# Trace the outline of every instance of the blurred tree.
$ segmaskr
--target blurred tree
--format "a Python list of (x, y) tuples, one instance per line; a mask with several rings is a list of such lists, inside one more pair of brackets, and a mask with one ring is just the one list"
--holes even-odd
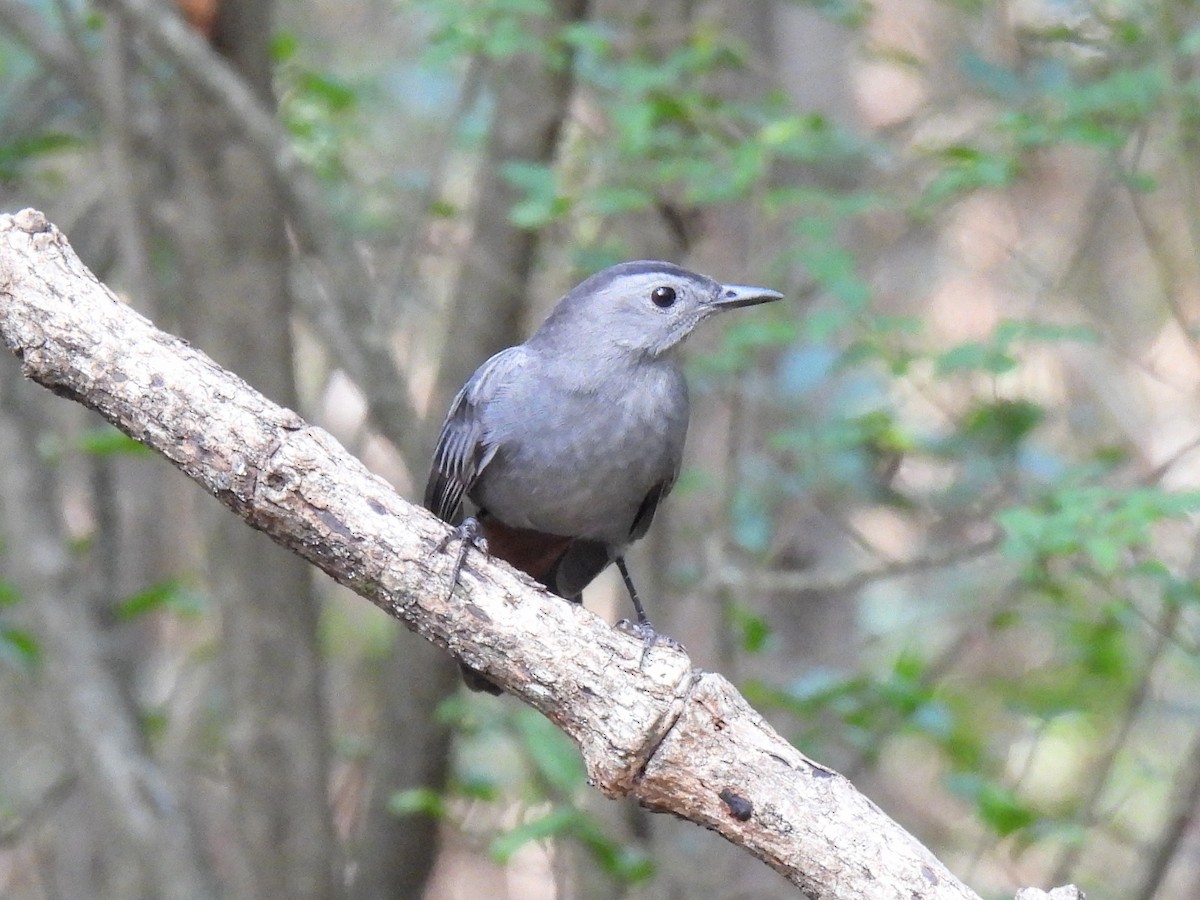
[[(333, 863), (337, 856), (328, 801), (328, 746), (317, 638), (318, 605), (309, 567), (259, 534), (247, 534), (217, 508), (200, 509), (204, 541), (203, 576), (212, 593), (220, 623), (219, 662), (231, 807), (231, 894), (247, 897), (324, 897), (338, 895)], [(185, 335), (211, 350), (217, 360), (287, 406), (299, 405), (294, 381), (288, 258), (282, 205), (273, 186), (273, 174), (244, 139), (229, 127), (223, 106), (185, 84), (172, 94), (167, 115), (177, 123), (171, 161), (175, 168), (168, 189), (175, 216), (166, 235), (182, 275), (176, 297)], [(270, 41), (273, 2), (220, 3), (212, 21), (210, 41), (266, 109), (274, 108)]]
[[(794, 306), (699, 337), (691, 358), (696, 411), (687, 471), (637, 564), (654, 578), (647, 593), (701, 665), (729, 672), (804, 749), (870, 781), (873, 795), (983, 890), (1076, 879), (1096, 897), (1188, 898), (1196, 894), (1197, 598), (1198, 303), (1197, 16), (1191, 3), (694, 3), (418, 0), (404, 4), (287, 4), (272, 35), (267, 4), (187, 4), (188, 27), (167, 7), (136, 0), (92, 6), (0, 0), (0, 199), (45, 208), (97, 272), (165, 326), (179, 328), (268, 393), (330, 427), (402, 488), (416, 493), (446, 397), (491, 350), (520, 339), (564, 286), (618, 257), (668, 257), (724, 278), (775, 284), (797, 298)], [(307, 574), (177, 492), (171, 474), (8, 381), (0, 390), (7, 457), (0, 584), (0, 815), (5, 896), (319, 895), (416, 896), (433, 869), (427, 896), (633, 896), (785, 896), (784, 887), (697, 831), (590, 801), (571, 749), (507, 702), (451, 699), (453, 666), (339, 598), (319, 612)], [(154, 859), (98, 766), (113, 745), (123, 768), (175, 800), (152, 811), (171, 851)], [(55, 595), (88, 603), (90, 632), (60, 631)], [(86, 719), (70, 687), (104, 684), (103, 718)], [(260, 627), (272, 598), (292, 612), (290, 634)]]

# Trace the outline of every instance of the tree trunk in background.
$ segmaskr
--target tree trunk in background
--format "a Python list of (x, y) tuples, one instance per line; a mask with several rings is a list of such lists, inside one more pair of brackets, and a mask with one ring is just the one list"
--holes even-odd
[[(763, 53), (770, 56), (779, 81), (798, 109), (821, 115), (850, 132), (857, 130), (851, 73), (856, 35), (812, 10), (782, 3), (760, 20), (756, 36)], [(758, 674), (778, 674), (780, 664), (801, 664), (796, 674), (823, 666), (846, 671), (856, 665), (857, 629), (857, 598), (851, 594), (776, 592), (767, 598), (770, 607), (762, 610), (778, 633), (781, 658), (763, 659)], [(845, 530), (837, 522), (849, 510), (820, 508), (808, 497), (791, 502), (776, 519), (772, 567), (783, 572), (848, 561), (853, 548)], [(865, 172), (848, 166), (841, 170), (790, 171), (786, 177), (828, 189), (860, 182)], [(760, 414), (752, 439), (757, 448), (765, 447), (775, 424)]]
[(51, 737), (44, 725), (22, 722), (18, 740), (33, 740), (23, 748), (27, 756), (41, 738), (69, 751), (65, 761), (52, 752), (37, 768), (42, 783), (20, 799), (28, 810), (41, 804), (48, 834), (40, 866), (49, 896), (75, 900), (105, 897), (190, 899), (213, 896), (202, 849), (180, 789), (148, 752), (138, 712), (111, 661), (107, 635), (98, 622), (91, 581), (71, 549), (71, 539), (61, 521), (63, 472), (39, 452), (38, 439), (63, 420), (35, 400), (13, 370), (0, 379), (0, 531), (4, 536), (4, 576), (22, 596), (43, 654), (47, 696), (43, 702), (62, 735)]
[[(512, 207), (524, 194), (504, 177), (504, 165), (513, 162), (549, 164), (555, 159), (559, 135), (567, 118), (574, 82), (570, 66), (552, 70), (544, 59), (521, 54), (498, 65), (490, 81), (495, 101), (487, 146), (478, 171), (470, 242), (462, 251), (462, 264), (448, 319), (453, 325), (438, 377), (440, 409), (446, 408), (457, 389), (490, 354), (524, 340), (528, 326), (524, 314), (527, 309), (530, 277), (536, 260), (540, 234), (514, 225), (508, 218)], [(588, 0), (554, 0), (552, 15), (530, 22), (543, 35), (551, 35), (566, 25), (586, 17)]]
[[(63, 452), (52, 460), (39, 451), (6, 453), (7, 469), (37, 502), (22, 508), (21, 528), (0, 541), (11, 564), (3, 566), (5, 577), (26, 573), (17, 587), (28, 600), (35, 632), (45, 653), (45, 679), (35, 679), (32, 687), (46, 691), (41, 705), (49, 714), (8, 723), (19, 748), (24, 738), (42, 760), (37, 777), (4, 780), (29, 787), (10, 799), (22, 809), (42, 792), (55, 799), (40, 812), (39, 869), (50, 895), (63, 898), (192, 896), (210, 889), (206, 845), (192, 826), (198, 821), (184, 772), (192, 757), (152, 757), (140, 716), (159, 697), (145, 696), (144, 687), (162, 682), (146, 676), (161, 645), (155, 616), (122, 617), (116, 609), (125, 598), (179, 572), (178, 532), (189, 516), (160, 517), (169, 494), (180, 492), (170, 469), (141, 457), (81, 454), (76, 441), (82, 430), (99, 426), (92, 417), (65, 416), (24, 396), (15, 382), (6, 403), (9, 420), (25, 427), (12, 432), (39, 441), (54, 434)], [(136, 75), (129, 34), (120, 15), (107, 16), (97, 57), (72, 57), (102, 112), (103, 193), (89, 200), (81, 218), (92, 220), (89, 265), (120, 288), (142, 312), (155, 317), (156, 285), (148, 264), (146, 199), (159, 181), (161, 159), (144, 153), (134, 134), (130, 79)], [(87, 511), (87, 541), (65, 558), (62, 572), (33, 571), (26, 563), (46, 551), (28, 549), (56, 536), (64, 549), (80, 540), (80, 525), (69, 534), (58, 519), (65, 508)], [(129, 806), (114, 790), (122, 776), (163, 792), (150, 812), (154, 833), (149, 843), (129, 827), (130, 819), (147, 810)], [(21, 696), (27, 684), (0, 687), (6, 701)], [(133, 756), (119, 761), (111, 752), (125, 746)], [(66, 618), (58, 606), (66, 601), (74, 611)], [(71, 748), (66, 757), (50, 748)], [(62, 206), (79, 211), (69, 200)]]
[[(233, 834), (226, 845), (232, 864), (230, 896), (253, 898), (322, 898), (335, 896), (335, 842), (328, 800), (328, 752), (317, 635), (319, 607), (307, 566), (260, 534), (238, 526), (214, 504), (200, 511), (207, 520), (206, 570), (221, 615), (220, 676), (226, 715), (228, 776)], [(182, 89), (176, 111), (179, 120), (177, 245), (185, 278), (184, 318), (192, 341), (279, 403), (296, 406), (284, 223), (271, 178), (253, 151), (225, 124), (224, 113), (203, 97)], [(212, 42), (267, 104), (273, 107), (269, 50), (271, 2), (222, 3)]]
[[(139, 695), (146, 669), (162, 646), (156, 641), (154, 617), (123, 618), (114, 610), (126, 598), (179, 573), (181, 567), (195, 560), (178, 551), (186, 545), (180, 531), (190, 526), (190, 517), (182, 516), (165, 523), (158, 515), (178, 488), (164, 467), (148, 466), (142, 457), (100, 455), (87, 458), (91, 502), (95, 521), (87, 557), (87, 579), (109, 666), (134, 705), (143, 699)], [(120, 13), (105, 18), (103, 45), (96, 62), (103, 113), (102, 153), (105, 189), (102, 202), (116, 248), (115, 272), (102, 276), (121, 286), (131, 305), (150, 318), (159, 320), (159, 284), (152, 275), (147, 242), (152, 220), (148, 199), (162, 180), (162, 157), (145, 153), (135, 133), (136, 97), (139, 85), (131, 30)]]
[[(763, 84), (747, 79), (738, 82), (738, 94), (753, 98), (777, 85), (786, 91), (799, 111), (821, 115), (848, 131), (856, 130), (850, 73), (855, 35), (814, 10), (790, 4), (729, 5), (725, 16), (769, 74)], [(684, 603), (699, 601), (704, 607), (684, 612), (685, 621), (712, 624), (717, 630), (716, 658), (721, 669), (742, 677), (753, 675), (779, 678), (781, 665), (794, 667), (797, 675), (805, 669), (828, 665), (843, 669), (852, 666), (857, 627), (854, 596), (783, 592), (767, 596), (731, 598), (766, 618), (778, 639), (778, 653), (749, 658), (724, 640), (730, 624), (726, 615), (714, 623), (728, 599), (699, 592)], [(779, 423), (769, 405), (770, 385), (740, 382), (733, 387), (738, 395), (697, 397), (690, 445), (693, 463), (711, 472), (721, 472), (728, 460), (762, 452)], [(797, 571), (845, 559), (852, 546), (836, 520), (844, 510), (818, 508), (808, 497), (791, 500), (774, 518), (771, 566), (781, 571)], [(756, 272), (790, 236), (766, 231), (771, 227), (748, 217), (745, 207), (720, 209), (696, 251), (696, 265), (719, 278), (755, 280), (745, 272)], [(795, 165), (781, 166), (772, 179), (776, 185), (810, 184), (820, 189), (851, 185), (861, 180), (863, 173), (850, 166), (836, 170)], [(709, 508), (681, 516), (683, 523), (710, 521), (727, 534), (729, 509), (715, 510)], [(703, 528), (696, 528), (680, 552), (698, 556), (701, 551)], [(718, 328), (697, 337), (699, 353), (706, 343), (720, 340)], [(740, 473), (725, 470), (722, 480), (736, 491)]]
[[(494, 102), (487, 146), (479, 167), (469, 242), (462, 252), (462, 262), (447, 319), (452, 325), (442, 357), (430, 411), (426, 458), (430, 457), (443, 412), (458, 388), (490, 354), (525, 339), (530, 277), (537, 259), (538, 233), (512, 225), (507, 215), (522, 193), (502, 176), (503, 165), (513, 161), (548, 164), (554, 161), (563, 124), (567, 118), (574, 84), (570, 66), (552, 70), (543, 59), (521, 55), (497, 65), (490, 80)], [(365, 821), (354, 894), (358, 898), (416, 898), (434, 863), (439, 823), (424, 817), (398, 818), (386, 808), (391, 793), (413, 787), (442, 785), (448, 769), (450, 734), (429, 716), (437, 702), (459, 685), (458, 669), (448, 657), (401, 631), (382, 678), (381, 722), (371, 761), (369, 811)], [(586, 15), (587, 0), (553, 0), (553, 14), (530, 25), (548, 35)]]
[(451, 730), (432, 715), (438, 704), (460, 685), (459, 669), (446, 654), (404, 630), (397, 636), (380, 677), (380, 714), (370, 762), (370, 779), (367, 791), (368, 808), (357, 837), (357, 861), (352, 896), (361, 900), (420, 898), (438, 856), (440, 823), (435, 818), (419, 815), (400, 817), (388, 810), (389, 799), (395, 792), (420, 788), (442, 789), (447, 785), (451, 756)]

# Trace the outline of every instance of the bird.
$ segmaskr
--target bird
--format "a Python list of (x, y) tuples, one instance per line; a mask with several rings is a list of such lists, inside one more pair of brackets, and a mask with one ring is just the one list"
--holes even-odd
[[(525, 343), (502, 350), (482, 364), (453, 398), (436, 444), (424, 496), (424, 506), (455, 528), (433, 550), (440, 554), (454, 538), (460, 541), (449, 576), (449, 590), (454, 590), (469, 546), (506, 561), (563, 598), (580, 603), (583, 589), (611, 564), (617, 565), (634, 607), (636, 623), (621, 623), (649, 644), (661, 639), (646, 613), (624, 560), (627, 549), (644, 536), (679, 475), (690, 414), (689, 394), (678, 349), (701, 322), (724, 311), (781, 300), (784, 295), (768, 288), (723, 284), (667, 261), (641, 260), (618, 264), (592, 275), (565, 294)], [(484, 675), (464, 666), (464, 678), (470, 688), (499, 695), (500, 689)], [(476, 506), (475, 514), (462, 519), (464, 497)]]

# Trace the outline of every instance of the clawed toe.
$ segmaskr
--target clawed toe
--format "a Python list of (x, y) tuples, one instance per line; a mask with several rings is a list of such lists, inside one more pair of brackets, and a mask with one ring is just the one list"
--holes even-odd
[(652, 648), (659, 646), (680, 651), (685, 651), (684, 646), (678, 641), (666, 635), (660, 634), (648, 619), (640, 622), (632, 622), (626, 618), (617, 623), (616, 628), (624, 633), (628, 634), (641, 640), (643, 647), (642, 656), (639, 665), (644, 664), (646, 656)]
[(454, 558), (448, 580), (447, 598), (452, 593), (458, 581), (468, 550), (473, 547), (485, 555), (488, 555), (488, 546), (479, 521), (475, 516), (465, 518), (462, 523), (440, 539), (433, 549), (431, 555), (437, 555), (444, 551), (451, 542), (458, 540), (459, 546)]

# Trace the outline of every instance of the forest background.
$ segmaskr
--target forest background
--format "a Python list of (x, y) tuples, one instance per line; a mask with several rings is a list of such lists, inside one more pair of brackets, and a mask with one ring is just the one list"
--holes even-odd
[[(723, 672), (804, 752), (844, 773), (986, 897), (1074, 880), (1097, 899), (1200, 897), (1200, 574), (1195, 513), (1200, 506), (1200, 14), (1184, 0), (714, 2), (577, 0), (203, 2), (0, 0), (0, 209), (37, 206), (65, 231), (86, 263), (134, 306), (335, 435), (407, 496), (418, 497), (441, 415), (454, 391), (487, 354), (521, 340), (565, 289), (600, 266), (628, 258), (669, 258), (724, 280), (780, 288), (788, 301), (719, 323), (688, 345), (695, 414), (683, 479), (633, 560), (656, 622), (704, 668)], [(165, 463), (0, 365), (0, 896), (15, 898), (260, 897), (769, 898), (795, 895), (776, 874), (712, 834), (590, 792), (575, 749), (543, 719), (512, 701), (465, 696), (451, 661), (231, 517)], [(593, 588), (587, 604), (613, 620), (625, 613), (615, 579)]]

